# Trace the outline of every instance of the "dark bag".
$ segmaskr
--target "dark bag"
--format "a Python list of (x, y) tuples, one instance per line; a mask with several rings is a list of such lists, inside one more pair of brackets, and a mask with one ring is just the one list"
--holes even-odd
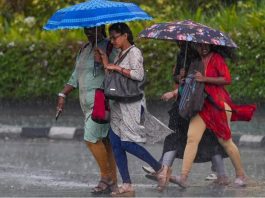
[(204, 102), (205, 97), (204, 88), (204, 83), (199, 82), (195, 80), (195, 70), (200, 71), (203, 75), (204, 73), (204, 68), (201, 62), (202, 61), (195, 61), (190, 65), (189, 72), (189, 73), (185, 79), (184, 87), (182, 93), (179, 106), (179, 112), (180, 116), (186, 119), (190, 119), (203, 109)]
[(104, 93), (104, 89), (98, 88), (95, 90), (94, 103), (93, 110), (91, 115), (91, 119), (97, 123), (101, 124), (108, 123), (110, 120), (110, 111), (109, 102), (107, 98), (106, 100)]
[[(117, 72), (113, 71), (105, 74), (104, 83), (104, 90), (106, 98), (121, 102), (128, 103), (137, 101), (142, 99), (144, 92), (145, 77), (142, 81), (140, 81), (134, 80), (123, 75)], [(127, 55), (131, 48), (127, 50), (127, 51), (119, 60), (114, 63), (115, 64), (120, 64), (125, 57)]]

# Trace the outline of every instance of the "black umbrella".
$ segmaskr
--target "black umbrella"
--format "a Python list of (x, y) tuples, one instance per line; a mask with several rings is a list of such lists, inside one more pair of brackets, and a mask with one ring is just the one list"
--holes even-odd
[[(186, 41), (186, 52), (187, 50), (188, 42), (200, 43), (211, 44), (217, 46), (232, 48), (237, 48), (237, 46), (231, 38), (224, 33), (218, 30), (214, 29), (202, 24), (194, 22), (190, 20), (186, 20), (182, 21), (168, 22), (155, 24), (139, 33), (139, 37), (142, 38), (177, 41)], [(185, 52), (184, 67), (186, 66), (186, 57), (187, 53)]]
[(224, 33), (218, 30), (214, 29), (202, 24), (196, 23), (190, 20), (183, 21), (179, 21), (162, 23), (155, 24), (139, 33), (139, 38), (145, 38), (165, 40), (180, 41), (184, 41), (209, 44), (223, 46), (234, 48), (237, 48), (237, 46), (231, 38), (230, 38)]

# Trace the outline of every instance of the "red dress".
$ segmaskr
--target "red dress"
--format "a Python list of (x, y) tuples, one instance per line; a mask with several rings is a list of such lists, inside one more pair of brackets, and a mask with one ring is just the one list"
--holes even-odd
[[(213, 103), (206, 99), (204, 103), (204, 106), (202, 110), (199, 114), (202, 118), (206, 124), (206, 127), (210, 129), (215, 133), (217, 137), (222, 139), (227, 140), (231, 138), (231, 131), (229, 126), (227, 122), (226, 112), (224, 110), (224, 103), (226, 103), (231, 107), (232, 111), (232, 116), (231, 121), (237, 121), (235, 120), (245, 121), (250, 121), (256, 108), (256, 105), (237, 105), (233, 103), (229, 94), (223, 85), (205, 84), (205, 90), (212, 98), (215, 105)], [(213, 54), (206, 68), (205, 75), (208, 77), (224, 77), (227, 82), (231, 83), (231, 78), (229, 70), (227, 66), (223, 57), (217, 53), (213, 53)], [(217, 109), (216, 105), (219, 107)]]

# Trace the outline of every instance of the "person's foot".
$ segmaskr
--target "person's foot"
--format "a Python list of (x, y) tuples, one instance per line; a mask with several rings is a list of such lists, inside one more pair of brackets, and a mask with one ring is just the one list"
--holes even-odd
[(142, 166), (142, 168), (145, 172), (149, 174), (150, 173), (155, 173), (155, 171), (152, 167), (148, 166)]
[(187, 176), (182, 175), (180, 176), (179, 177), (178, 175), (174, 177), (174, 181), (176, 181), (174, 183), (178, 185), (182, 188), (187, 188), (188, 187), (187, 180)]
[(219, 185), (222, 186), (226, 186), (230, 184), (231, 183), (228, 177), (226, 176), (218, 176), (216, 180), (212, 182), (214, 183), (213, 184)]
[(112, 197), (134, 197), (135, 195), (135, 191), (130, 183), (124, 183), (114, 191), (111, 194)]
[(237, 187), (246, 187), (247, 183), (247, 181), (245, 180), (247, 180), (245, 176), (237, 176), (234, 182), (234, 185)]
[(101, 179), (98, 184), (98, 185), (91, 189), (93, 190), (89, 191), (92, 193), (90, 194), (98, 195), (105, 194), (109, 194), (111, 191), (112, 185), (113, 187), (113, 182), (102, 179)]
[(172, 169), (171, 168), (167, 166), (164, 166), (160, 169), (162, 170), (159, 170), (157, 174), (156, 173), (158, 182), (157, 189), (158, 191), (162, 192), (168, 184), (172, 171)]
[[(157, 179), (157, 175), (154, 173), (148, 173), (150, 174), (146, 174), (145, 177), (149, 179), (155, 181), (159, 181)], [(175, 176), (171, 175), (169, 179), (170, 184), (171, 183), (178, 184), (176, 181)]]
[(204, 179), (207, 180), (216, 180), (217, 178), (216, 174), (214, 172), (210, 174)]

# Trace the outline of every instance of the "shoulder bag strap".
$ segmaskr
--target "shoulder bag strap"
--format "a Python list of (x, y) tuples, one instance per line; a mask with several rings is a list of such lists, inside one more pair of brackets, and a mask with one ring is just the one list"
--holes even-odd
[(121, 63), (129, 52), (134, 46), (130, 47), (117, 61), (115, 61), (114, 65), (117, 65)]

